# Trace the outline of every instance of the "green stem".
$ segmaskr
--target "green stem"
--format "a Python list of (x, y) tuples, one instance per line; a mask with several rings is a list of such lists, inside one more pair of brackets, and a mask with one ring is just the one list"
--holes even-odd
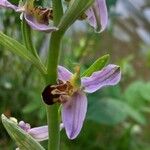
[(60, 126), (59, 128), (60, 124), (60, 121), (58, 111), (58, 107), (59, 109), (58, 105), (52, 105), (54, 106), (49, 106), (45, 107), (47, 108), (47, 119), (49, 130), (49, 137), (48, 146), (48, 150), (59, 150), (60, 146)]
[[(58, 32), (54, 32), (53, 34), (52, 32), (50, 43), (50, 49), (48, 57), (48, 66), (47, 71), (48, 73), (46, 79), (46, 83), (49, 84), (56, 84), (57, 76), (57, 68), (59, 60), (59, 56), (61, 44), (61, 40), (63, 35), (63, 33)], [(57, 150), (59, 149), (60, 139), (60, 133), (59, 128), (60, 122), (58, 110), (59, 106), (55, 104), (55, 105), (47, 106), (47, 117), (49, 129), (49, 138), (48, 149), (51, 150)]]
[(47, 83), (54, 84), (56, 83), (57, 75), (57, 67), (59, 60), (59, 55), (61, 43), (61, 40), (63, 33), (58, 32), (54, 32), (53, 34), (52, 32), (50, 43), (50, 50), (48, 55), (49, 59), (48, 58), (47, 74), (47, 80), (46, 78)]
[[(48, 57), (47, 75), (46, 78), (46, 84), (56, 84), (57, 76), (57, 68), (59, 60), (59, 57), (61, 45), (61, 41), (64, 32), (57, 31), (52, 33), (50, 41), (50, 45)], [(59, 109), (59, 105), (55, 104), (55, 105), (48, 106), (48, 105), (46, 106), (47, 112), (47, 119), (49, 131), (49, 137), (48, 146), (48, 150), (59, 150), (60, 146), (60, 121), (58, 109)], [(52, 0), (53, 8), (53, 17), (54, 25), (57, 26), (63, 14), (63, 10), (61, 0)]]

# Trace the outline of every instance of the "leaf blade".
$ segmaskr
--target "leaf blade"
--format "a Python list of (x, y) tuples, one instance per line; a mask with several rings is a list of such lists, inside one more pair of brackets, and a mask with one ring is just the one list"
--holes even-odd
[(46, 74), (46, 72), (47, 72), (45, 67), (40, 60), (35, 57), (32, 53), (25, 48), (25, 46), (24, 46), (17, 41), (10, 37), (6, 35), (1, 32), (0, 33), (0, 44), (3, 45), (3, 46), (8, 48), (8, 50), (27, 60), (37, 67), (42, 74)]
[(87, 115), (87, 119), (94, 121), (101, 124), (114, 125), (118, 124), (124, 121), (125, 121), (125, 119), (129, 117), (140, 124), (142, 124), (142, 125), (146, 123), (146, 121), (145, 117), (141, 113), (124, 102), (120, 100), (112, 98), (105, 97), (100, 100), (94, 101), (94, 103), (92, 98), (89, 102), (90, 103), (89, 108)]

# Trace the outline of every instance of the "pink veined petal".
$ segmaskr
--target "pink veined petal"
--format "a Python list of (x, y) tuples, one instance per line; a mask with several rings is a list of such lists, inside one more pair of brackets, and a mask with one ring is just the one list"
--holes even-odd
[(66, 81), (70, 80), (70, 79), (73, 74), (68, 70), (64, 67), (60, 66), (58, 66), (58, 79), (61, 80)]
[(96, 6), (96, 11), (99, 11), (99, 17), (101, 18), (99, 18), (101, 26), (101, 28), (100, 32), (104, 31), (107, 26), (108, 22), (108, 14), (107, 10), (106, 1), (104, 0), (96, 0), (95, 4), (96, 2), (95, 6), (96, 4), (95, 8)]
[(68, 102), (64, 103), (62, 107), (62, 119), (66, 132), (67, 135), (69, 139), (75, 139), (80, 132), (83, 125), (84, 120), (86, 115), (87, 109), (87, 98), (85, 94), (86, 93), (84, 93), (80, 91), (75, 93), (74, 94)]
[[(28, 135), (29, 133), (35, 140), (39, 141), (43, 141), (48, 139), (48, 126), (46, 125), (44, 126), (32, 128), (28, 131)], [(60, 125), (60, 132), (64, 127), (63, 123), (62, 122)]]
[(104, 0), (95, 0), (94, 5), (87, 10), (86, 13), (88, 17), (87, 18), (88, 21), (90, 25), (94, 27), (97, 31), (98, 29), (98, 32), (100, 32), (104, 31), (107, 26), (108, 22), (108, 14), (107, 10), (106, 1)]
[(50, 32), (52, 32), (57, 30), (59, 29), (55, 27), (51, 27), (47, 25), (38, 23), (33, 16), (29, 15), (28, 15), (24, 13), (24, 17), (27, 22), (32, 29), (41, 31), (49, 33)]
[(0, 7), (9, 8), (13, 9), (13, 10), (17, 11), (18, 7), (10, 3), (9, 1), (5, 0), (0, 0)]
[(121, 78), (121, 74), (120, 67), (112, 64), (111, 64), (107, 66), (101, 70), (93, 73), (90, 77), (84, 77), (81, 79), (81, 83), (83, 87), (85, 92), (90, 93), (92, 93), (104, 87), (109, 86), (115, 85), (119, 82)]
[(32, 128), (28, 131), (28, 135), (29, 133), (35, 140), (39, 141), (43, 141), (48, 139), (48, 126), (43, 126), (39, 127)]
[(86, 12), (87, 18), (87, 22), (93, 27), (95, 28), (93, 29), (97, 29), (97, 24), (94, 13), (92, 8), (89, 8)]

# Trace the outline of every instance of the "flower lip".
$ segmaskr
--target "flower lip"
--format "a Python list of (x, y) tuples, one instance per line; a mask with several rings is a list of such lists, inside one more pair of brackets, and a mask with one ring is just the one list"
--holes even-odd
[(57, 81), (59, 82), (55, 85), (50, 85), (46, 86), (42, 93), (42, 97), (44, 102), (48, 105), (51, 105), (57, 102), (63, 103), (64, 101), (64, 97), (66, 98), (70, 96), (74, 93), (73, 87), (70, 83), (69, 81), (64, 82), (60, 80)]
[(42, 96), (43, 100), (47, 105), (51, 105), (55, 103), (59, 97), (61, 95), (57, 94), (52, 94), (52, 92), (55, 88), (50, 85), (49, 85), (45, 87), (42, 93)]
[(51, 19), (52, 21), (53, 17), (53, 11), (50, 7), (50, 9), (48, 8), (43, 8), (38, 6), (34, 7), (35, 6), (29, 7), (27, 4), (25, 7), (25, 11), (27, 15), (31, 15), (32, 17), (32, 15), (36, 18), (38, 23), (44, 24), (48, 25), (49, 23), (49, 19)]

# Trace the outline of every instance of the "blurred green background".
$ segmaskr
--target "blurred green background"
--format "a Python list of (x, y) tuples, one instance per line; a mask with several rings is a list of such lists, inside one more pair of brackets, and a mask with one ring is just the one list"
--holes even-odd
[[(64, 130), (61, 133), (61, 150), (80, 150), (84, 149), (91, 150), (150, 150), (150, 0), (107, 0), (107, 2), (109, 13), (109, 25), (106, 31), (99, 35), (83, 21), (78, 21), (69, 29), (64, 38), (60, 63), (70, 69), (73, 68), (76, 64), (80, 64), (82, 69), (88, 68), (97, 58), (106, 54), (110, 54), (111, 58), (109, 63), (114, 63), (121, 66), (122, 74), (122, 80), (118, 86), (106, 88), (88, 96), (89, 103), (88, 106), (88, 112), (84, 126), (78, 138), (72, 141), (68, 140)], [(0, 46), (0, 114), (3, 113), (8, 116), (15, 116), (19, 121), (23, 120), (30, 123), (32, 127), (46, 124), (46, 116), (45, 109), (42, 103), (41, 96), (42, 89), (44, 86), (44, 82), (41, 78), (40, 73), (31, 65), (26, 61), (11, 53), (4, 47)], [(19, 14), (17, 14), (11, 10), (0, 9), (0, 30), (6, 34), (14, 38), (22, 43)], [(49, 34), (45, 34), (33, 31), (33, 40), (39, 54), (44, 62), (46, 62), (46, 57), (49, 41)], [(16, 146), (7, 133), (0, 122), (0, 149), (7, 150), (15, 149)], [(36, 4), (47, 6), (47, 2), (39, 0)], [(11, 0), (12, 3), (17, 4), (19, 0)], [(46, 142), (42, 144), (46, 146)]]

